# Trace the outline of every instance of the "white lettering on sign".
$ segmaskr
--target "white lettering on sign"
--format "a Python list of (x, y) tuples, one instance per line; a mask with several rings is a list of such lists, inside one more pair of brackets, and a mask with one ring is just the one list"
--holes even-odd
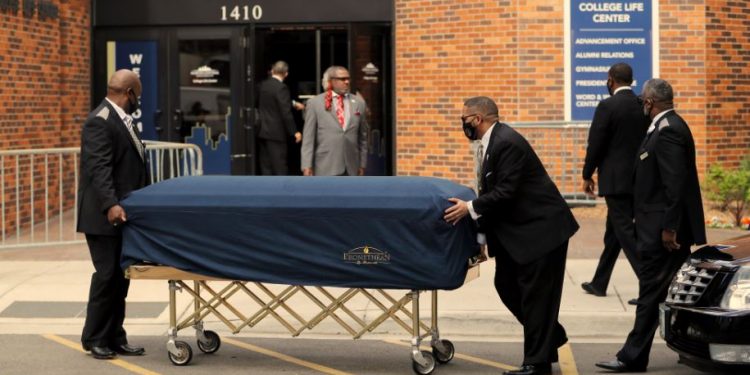
[(141, 54), (130, 54), (129, 57), (131, 64), (135, 65), (139, 65), (142, 64), (143, 55)]
[(611, 2), (583, 2), (578, 5), (579, 12), (592, 12), (592, 21), (595, 23), (631, 23), (631, 17), (629, 13), (644, 12), (645, 10), (645, 6), (644, 2)]
[(225, 6), (221, 6), (221, 21), (249, 21), (253, 20), (257, 21), (261, 19), (263, 15), (263, 11), (261, 5), (249, 6), (237, 6), (231, 7)]
[(626, 14), (596, 14), (592, 16), (595, 23), (630, 23), (630, 15)]
[(592, 2), (588, 3), (584, 2), (579, 5), (579, 10), (583, 12), (618, 12), (622, 11), (622, 3), (615, 3), (617, 2), (609, 3), (594, 3)]

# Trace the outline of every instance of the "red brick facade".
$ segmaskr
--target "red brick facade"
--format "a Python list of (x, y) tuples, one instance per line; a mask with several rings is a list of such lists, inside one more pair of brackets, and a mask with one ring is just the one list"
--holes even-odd
[(706, 69), (707, 73), (706, 84), (707, 109), (706, 130), (709, 135), (706, 145), (706, 164), (718, 163), (734, 165), (750, 150), (750, 2), (742, 1), (710, 0), (706, 5)]
[[(472, 181), (472, 160), (468, 142), (462, 136), (459, 119), (463, 100), (471, 96), (484, 95), (497, 99), (502, 121), (516, 124), (532, 143), (562, 191), (577, 191), (587, 128), (528, 126), (522, 123), (564, 122), (564, 1), (558, 0), (487, 1), (483, 0), (445, 1), (396, 0), (395, 36), (396, 88), (396, 168), (398, 175), (423, 175), (444, 177), (466, 183)], [(670, 81), (675, 89), (677, 110), (688, 120), (696, 139), (699, 168), (702, 174), (709, 164), (719, 161), (734, 165), (745, 155), (750, 154), (750, 68), (750, 15), (747, 2), (726, 1), (660, 0), (659, 5), (660, 77)]]
[[(79, 135), (77, 131), (89, 108), (90, 73), (90, 20), (89, 0), (48, 0), (42, 1), (18, 0), (14, 11), (13, 1), (8, 1), (7, 9), (0, 9), (0, 125), (3, 135), (0, 139), (0, 150), (12, 149), (62, 147), (77, 145)], [(57, 11), (45, 16), (39, 11), (42, 5), (53, 6)]]
[[(35, 149), (78, 146), (80, 126), (89, 109), (90, 71), (90, 0), (10, 0), (0, 3), (0, 135), (0, 150)], [(4, 215), (8, 229), (14, 230), (17, 220), (23, 224), (30, 223), (30, 191), (34, 191), (34, 206), (39, 215), (35, 219), (38, 223), (45, 215), (45, 199), (50, 203), (46, 214), (53, 216), (58, 213), (54, 208), (61, 197), (68, 208), (73, 204), (73, 175), (65, 175), (62, 182), (63, 197), (60, 196), (59, 158), (48, 158), (51, 168), (45, 172), (43, 155), (31, 161), (27, 155), (18, 159), (19, 171), (17, 171), (15, 157), (7, 156), (2, 162)], [(62, 159), (64, 171), (74, 170), (72, 156)], [(15, 208), (17, 180), (21, 183), (18, 192), (21, 207)], [(31, 164), (35, 173), (31, 178)]]

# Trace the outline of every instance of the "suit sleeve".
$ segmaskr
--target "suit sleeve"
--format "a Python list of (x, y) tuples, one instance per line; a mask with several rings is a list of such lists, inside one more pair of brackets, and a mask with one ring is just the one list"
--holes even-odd
[(657, 161), (660, 175), (667, 198), (667, 205), (662, 225), (662, 229), (671, 229), (678, 232), (684, 205), (684, 188), (687, 181), (688, 170), (687, 165), (690, 159), (687, 153), (687, 148), (683, 139), (677, 130), (670, 125), (659, 130), (656, 148), (657, 152)]
[(361, 118), (359, 128), (359, 133), (358, 137), (360, 160), (360, 168), (366, 168), (368, 159), (368, 145), (369, 125), (366, 118), (366, 104), (363, 102), (358, 102), (360, 116)]
[(82, 148), (81, 152), (82, 158), (82, 167), (91, 178), (90, 183), (100, 205), (100, 211), (105, 212), (111, 207), (118, 203), (115, 193), (112, 174), (113, 164), (112, 140), (107, 130), (108, 126), (102, 119), (96, 117), (85, 122), (82, 132)]
[(314, 98), (308, 102), (308, 105), (305, 110), (305, 120), (303, 130), (303, 135), (301, 149), (301, 169), (313, 168), (316, 137), (318, 125)]
[(282, 120), (289, 136), (293, 136), (297, 132), (296, 125), (293, 118), (291, 111), (292, 107), (290, 95), (289, 90), (287, 86), (282, 84), (281, 88), (276, 94), (276, 99), (278, 107), (282, 117)]
[(491, 147), (496, 147), (497, 157), (496, 162), (491, 171), (496, 174), (495, 178), (496, 182), (492, 189), (472, 202), (475, 212), (480, 215), (485, 215), (488, 211), (501, 209), (516, 197), (520, 185), (523, 177), (524, 169), (528, 155), (528, 151), (517, 145), (507, 142), (503, 142)]
[(596, 169), (601, 163), (606, 151), (608, 144), (608, 140), (611, 136), (611, 131), (610, 127), (611, 119), (610, 111), (605, 102), (600, 102), (595, 111), (594, 117), (588, 135), (588, 142), (582, 176), (585, 179), (591, 179)]

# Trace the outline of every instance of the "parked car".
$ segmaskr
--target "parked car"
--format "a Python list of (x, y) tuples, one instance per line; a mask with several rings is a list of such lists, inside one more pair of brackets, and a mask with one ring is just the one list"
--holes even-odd
[(738, 370), (745, 374), (750, 373), (750, 234), (726, 242), (725, 244), (705, 246), (693, 253), (677, 273), (670, 286), (666, 302), (660, 305), (660, 333), (668, 346), (679, 354), (682, 363), (704, 370)]

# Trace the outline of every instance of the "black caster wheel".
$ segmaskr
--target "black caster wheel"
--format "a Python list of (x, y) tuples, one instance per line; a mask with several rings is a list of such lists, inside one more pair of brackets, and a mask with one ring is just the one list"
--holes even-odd
[(169, 359), (174, 365), (179, 366), (185, 366), (191, 361), (192, 357), (192, 350), (189, 344), (183, 341), (176, 341), (175, 345), (177, 349), (177, 354), (174, 354), (170, 351), (168, 351), (168, 355)]
[(421, 351), (421, 355), (426, 362), (426, 365), (422, 365), (415, 360), (414, 359), (412, 364), (414, 372), (420, 375), (429, 375), (434, 371), (436, 367), (436, 363), (435, 359), (431, 353), (427, 351)]
[(454, 346), (452, 342), (448, 340), (440, 340), (440, 344), (442, 344), (442, 350), (437, 347), (439, 346), (432, 346), (432, 352), (437, 362), (441, 364), (445, 364), (451, 361), (454, 357), (455, 351)]
[(220, 348), (221, 344), (221, 340), (218, 334), (213, 331), (207, 330), (203, 332), (203, 333), (207, 340), (204, 342), (199, 339), (197, 341), (197, 345), (199, 349), (204, 353), (209, 354), (215, 353)]

